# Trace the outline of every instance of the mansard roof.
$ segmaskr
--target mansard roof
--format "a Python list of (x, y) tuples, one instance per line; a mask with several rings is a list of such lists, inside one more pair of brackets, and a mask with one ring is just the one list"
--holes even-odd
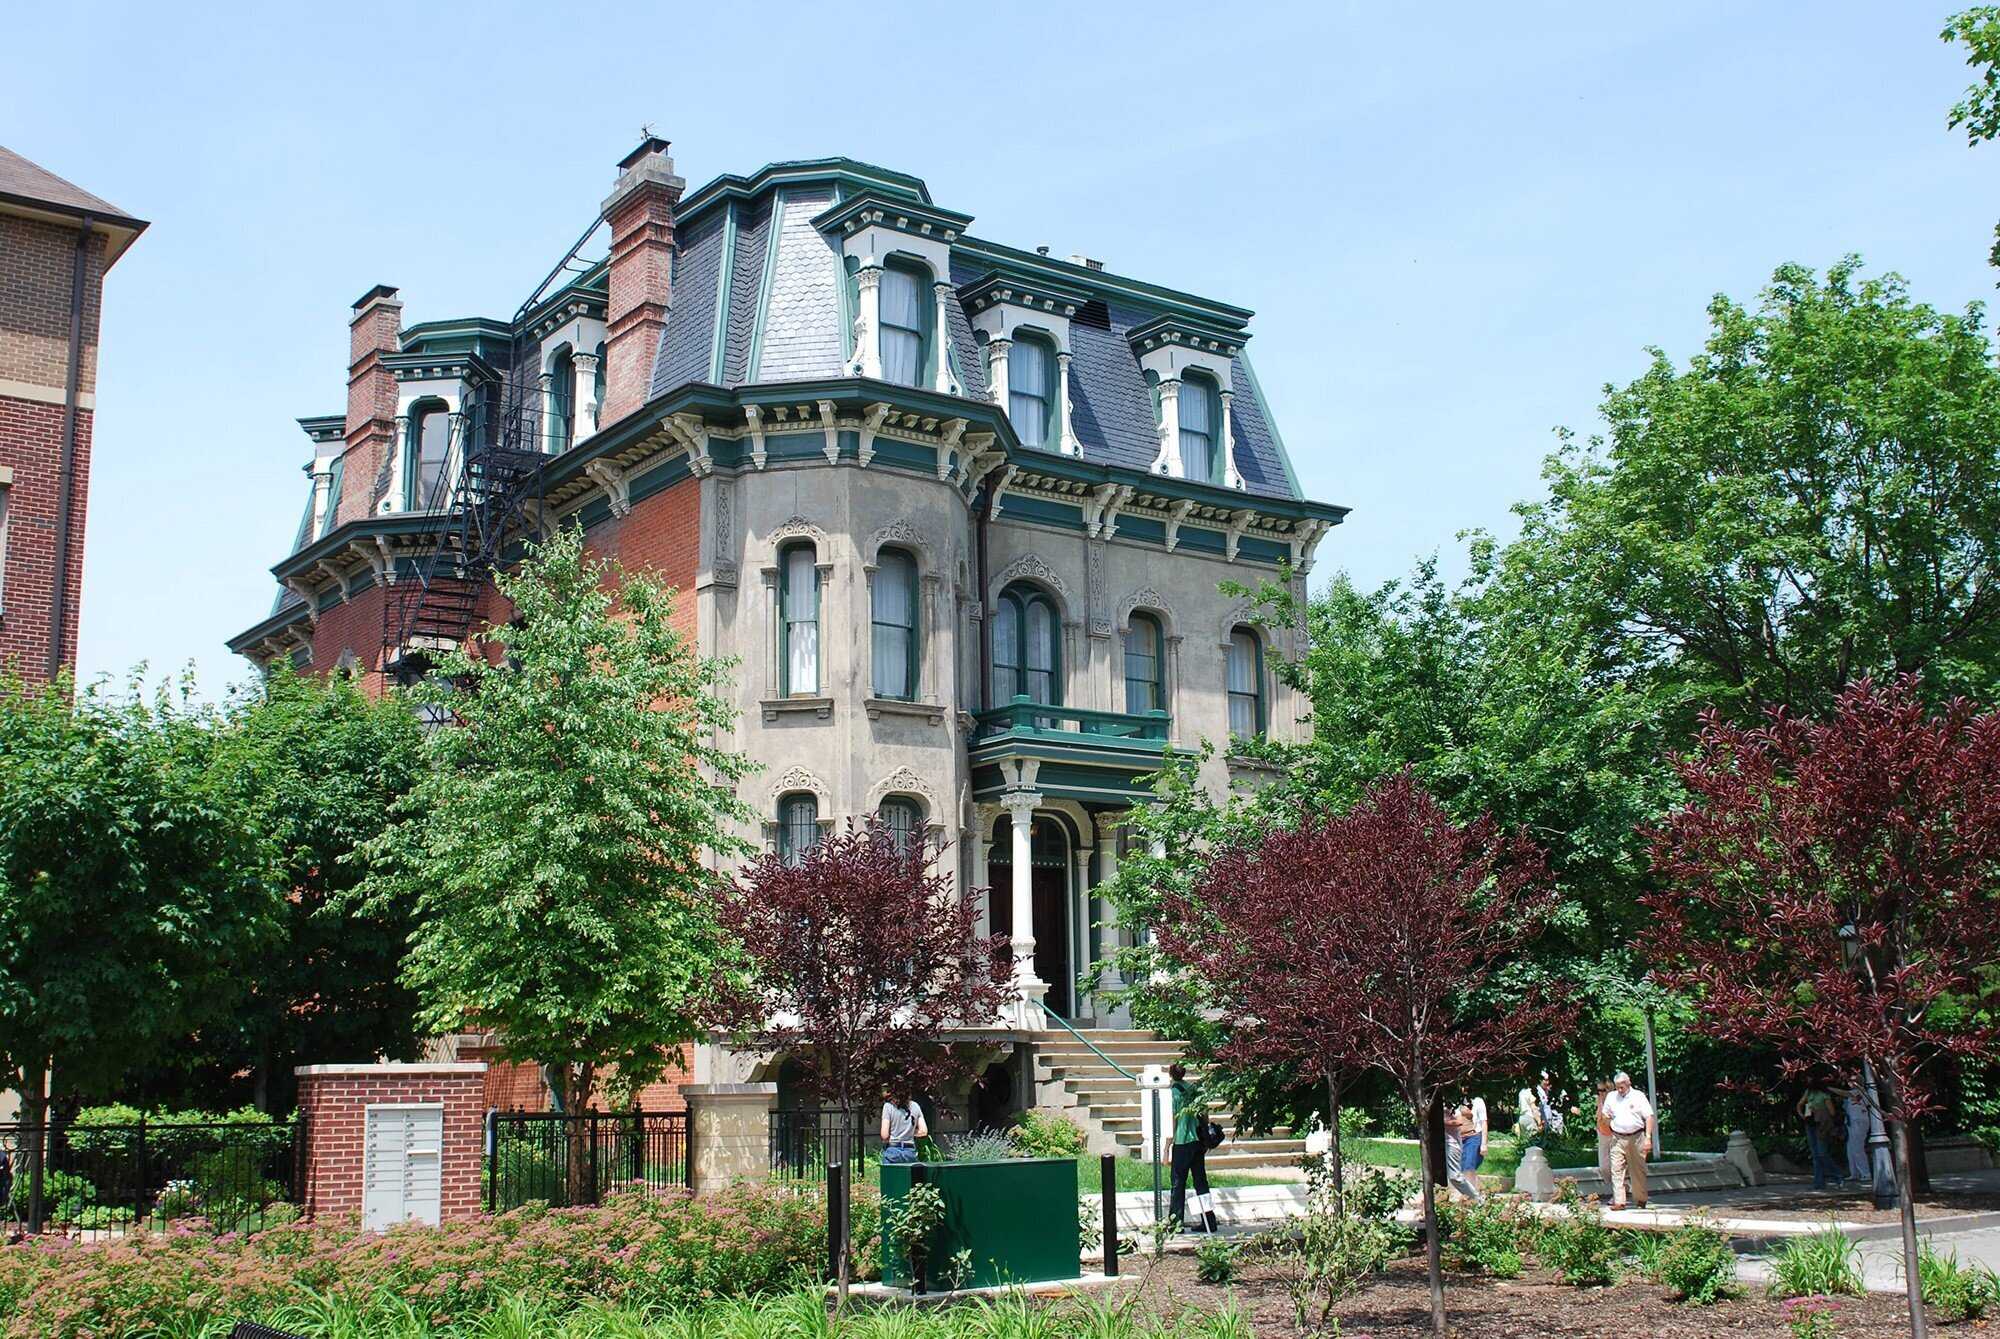
[[(845, 374), (852, 319), (838, 237), (849, 214), (875, 204), (891, 213), (904, 201), (913, 229), (927, 222), (938, 239), (950, 224), (951, 285), (975, 293), (997, 279), (1060, 292), (1079, 301), (1070, 322), (1073, 427), (1086, 461), (1146, 471), (1159, 453), (1151, 390), (1139, 362), (1139, 345), (1163, 332), (1178, 340), (1196, 332), (1226, 358), (1231, 351), (1235, 456), (1248, 493), (1300, 500), (1295, 477), (1242, 345), (1249, 338), (1247, 309), (1100, 269), (979, 239), (962, 232), (970, 216), (936, 206), (921, 179), (846, 158), (774, 163), (747, 177), (722, 176), (684, 198), (677, 222), (672, 309), (657, 351), (649, 399), (697, 382), (723, 387), (837, 378)], [(947, 303), (947, 352), (968, 398), (988, 395), (985, 361), (961, 301)]]

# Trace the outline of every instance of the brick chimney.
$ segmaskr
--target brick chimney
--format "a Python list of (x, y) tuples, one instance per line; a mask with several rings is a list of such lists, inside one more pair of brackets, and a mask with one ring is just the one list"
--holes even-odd
[(674, 212), (685, 188), (685, 180), (675, 175), (668, 142), (650, 135), (619, 163), (619, 177), (602, 210), (611, 230), (604, 403), (599, 416), (599, 428), (607, 427), (640, 408), (649, 398), (653, 363), (669, 308)]
[(380, 360), (399, 348), (402, 308), (396, 287), (377, 285), (355, 302), (352, 319), (345, 431), (346, 451), (336, 523), (343, 523), (371, 515), (387, 484), (394, 442), (398, 393), (395, 378)]

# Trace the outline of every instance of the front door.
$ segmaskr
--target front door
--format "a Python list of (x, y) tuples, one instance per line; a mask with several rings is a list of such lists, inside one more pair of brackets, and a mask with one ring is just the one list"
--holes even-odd
[[(1031, 886), (1035, 975), (1048, 985), (1046, 1005), (1065, 1018), (1071, 1017), (1074, 992), (1070, 947), (1069, 845), (1067, 832), (1058, 820), (1038, 816), (1031, 832)], [(991, 925), (995, 934), (1013, 934), (1011, 821), (1003, 816), (999, 821), (991, 844), (987, 874)]]

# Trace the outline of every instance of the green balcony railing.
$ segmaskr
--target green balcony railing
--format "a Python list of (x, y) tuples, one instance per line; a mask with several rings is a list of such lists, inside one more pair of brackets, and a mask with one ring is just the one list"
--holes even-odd
[(1035, 702), (1023, 695), (1014, 697), (1009, 704), (976, 714), (973, 746), (1004, 738), (1041, 738), (1058, 737), (1085, 742), (1164, 752), (1171, 717), (1165, 710), (1134, 714), (1098, 711)]

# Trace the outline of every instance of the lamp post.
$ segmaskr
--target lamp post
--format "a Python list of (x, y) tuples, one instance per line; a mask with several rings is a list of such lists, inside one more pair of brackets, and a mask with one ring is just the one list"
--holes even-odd
[[(1861, 1062), (1861, 1075), (1869, 1123), (1868, 1144), (1873, 1204), (1878, 1209), (1896, 1208), (1899, 1204), (1899, 1193), (1890, 1153), (1890, 1141), (1882, 1118), (1879, 1097), (1871, 1062), (1863, 1055)], [(1848, 922), (1838, 931), (1845, 966), (1856, 971), (1862, 964), (1865, 951), (1859, 940), (1856, 927)]]

